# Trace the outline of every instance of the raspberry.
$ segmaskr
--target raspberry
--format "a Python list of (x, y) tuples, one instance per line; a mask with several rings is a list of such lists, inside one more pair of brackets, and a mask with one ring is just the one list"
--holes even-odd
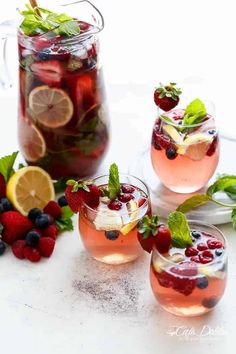
[(54, 201), (49, 201), (48, 203), (43, 210), (44, 212), (45, 213), (50, 215), (55, 219), (60, 218), (62, 213), (62, 210), (58, 203)]
[(211, 249), (222, 248), (223, 246), (222, 242), (219, 241), (214, 239), (208, 239), (207, 242), (208, 248)]
[(27, 246), (26, 246), (23, 251), (25, 258), (26, 258), (30, 261), (32, 262), (36, 262), (40, 261), (41, 257), (39, 250), (36, 248), (31, 247)]
[(207, 245), (204, 243), (200, 243), (197, 245), (197, 249), (200, 251), (203, 251), (208, 249)]
[(121, 184), (121, 189), (123, 193), (132, 193), (136, 190), (135, 189), (132, 185), (124, 184), (122, 186)]
[(58, 230), (55, 224), (51, 224), (53, 225), (50, 225), (46, 228), (41, 230), (41, 233), (42, 237), (48, 237), (53, 239), (56, 240), (58, 234)]
[(46, 257), (50, 257), (53, 252), (55, 245), (55, 240), (49, 237), (43, 237), (39, 240), (38, 249), (39, 251), (42, 256)]
[(120, 202), (121, 201), (123, 203), (127, 203), (132, 199), (134, 199), (134, 196), (131, 194), (127, 193), (124, 193), (120, 194), (118, 198)]
[(189, 247), (185, 249), (185, 255), (188, 257), (194, 256), (198, 255), (199, 251), (195, 248), (193, 247)]
[(108, 204), (108, 208), (112, 210), (120, 210), (122, 207), (122, 203), (120, 201), (116, 200), (113, 200)]
[(16, 258), (17, 257), (19, 259), (23, 259), (25, 258), (24, 253), (24, 248), (26, 247), (26, 243), (25, 240), (19, 240), (15, 241), (12, 245), (12, 251)]
[(204, 250), (199, 256), (200, 263), (205, 264), (206, 264), (212, 261), (214, 257), (214, 256), (210, 250)]

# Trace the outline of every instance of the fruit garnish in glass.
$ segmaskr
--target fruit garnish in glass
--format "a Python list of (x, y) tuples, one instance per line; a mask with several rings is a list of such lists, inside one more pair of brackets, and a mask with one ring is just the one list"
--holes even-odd
[(195, 316), (203, 314), (213, 309), (220, 300), (225, 290), (227, 274), (227, 260), (226, 241), (221, 231), (214, 226), (203, 223), (199, 221), (187, 221), (185, 215), (180, 212), (172, 212), (168, 218), (168, 225), (160, 224), (158, 216), (149, 217), (145, 216), (139, 224), (139, 237), (141, 244), (146, 251), (152, 252), (150, 270), (150, 281), (153, 292), (159, 304), (167, 311), (173, 314), (181, 316)]
[(152, 134), (151, 151), (151, 158), (153, 167), (155, 172), (163, 184), (171, 190), (178, 193), (191, 193), (200, 189), (205, 186), (214, 173), (217, 167), (219, 159), (219, 137), (215, 122), (214, 116), (208, 113), (205, 104), (198, 98), (189, 103), (185, 109), (179, 107), (181, 90), (177, 89), (175, 83), (171, 83), (166, 86), (161, 85), (154, 93), (154, 100), (158, 108), (158, 117), (155, 121)]
[(112, 164), (109, 171), (109, 175), (100, 176), (91, 181), (77, 181), (71, 180), (67, 181), (66, 198), (71, 208), (74, 212), (79, 212), (79, 218), (78, 222), (80, 235), (85, 248), (92, 257), (102, 262), (110, 264), (120, 264), (129, 262), (134, 260), (143, 252), (137, 237), (137, 227), (138, 223), (143, 216), (151, 213), (151, 208), (148, 188), (141, 180), (131, 175), (119, 174), (117, 164)]
[(22, 20), (18, 30), (19, 74), (19, 89), (18, 132), (20, 149), (28, 164), (41, 166), (55, 179), (65, 176), (85, 177), (94, 174), (97, 170), (107, 150), (109, 134), (102, 73), (99, 57), (99, 45), (98, 34), (103, 28), (103, 18), (100, 12), (88, 1), (80, 1), (60, 7), (61, 13), (56, 13), (47, 9), (26, 5), (26, 9), (21, 12)]

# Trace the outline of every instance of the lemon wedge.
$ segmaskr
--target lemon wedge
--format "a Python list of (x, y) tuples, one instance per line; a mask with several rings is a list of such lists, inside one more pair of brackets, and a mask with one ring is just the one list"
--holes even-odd
[[(129, 212), (132, 212), (130, 216), (130, 220), (131, 222), (122, 227), (121, 230), (120, 230), (123, 235), (126, 235), (138, 224), (139, 220), (136, 220), (137, 216), (138, 216), (138, 212), (137, 208), (138, 208), (137, 204), (132, 198), (128, 204), (128, 208)], [(136, 221), (133, 221), (134, 220)]]
[(200, 133), (196, 133), (198, 134), (190, 135), (178, 146), (177, 153), (181, 155), (184, 155), (190, 158), (190, 159), (198, 161), (203, 159), (213, 139), (209, 136), (205, 134)]
[(36, 208), (43, 209), (49, 201), (55, 199), (55, 194), (53, 184), (49, 174), (39, 167), (33, 166), (27, 166), (15, 172), (8, 181), (6, 193), (7, 197), (16, 209), (22, 214), (26, 216), (32, 208)]
[(183, 139), (183, 138), (174, 126), (170, 125), (164, 125), (163, 128), (164, 132), (168, 134), (175, 143), (180, 144), (182, 143)]

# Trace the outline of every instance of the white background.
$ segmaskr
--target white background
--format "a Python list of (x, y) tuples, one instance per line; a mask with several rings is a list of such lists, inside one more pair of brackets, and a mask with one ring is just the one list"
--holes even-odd
[[(173, 352), (177, 354), (198, 353), (231, 354), (233, 350), (236, 315), (235, 294), (236, 241), (232, 226), (221, 227), (228, 237), (230, 256), (229, 282), (226, 293), (219, 307), (210, 315), (194, 319), (179, 319), (165, 313), (154, 301), (148, 282), (148, 256), (144, 255), (138, 263), (116, 268), (107, 267), (89, 259), (84, 252), (76, 231), (62, 236), (57, 243), (55, 253), (51, 259), (34, 265), (16, 260), (9, 252), (0, 261), (0, 350), (5, 354), (65, 354), (124, 354), (169, 354)], [(236, 136), (235, 117), (235, 86), (236, 78), (235, 35), (236, 31), (234, 1), (202, 0), (152, 0), (140, 1), (122, 0), (118, 1), (96, 0), (95, 4), (101, 9), (105, 19), (105, 29), (102, 35), (103, 59), (113, 131), (112, 145), (105, 164), (115, 161), (126, 170), (133, 157), (149, 138), (151, 126), (155, 116), (155, 107), (152, 100), (153, 89), (160, 82), (177, 81), (188, 94), (212, 100), (216, 105), (218, 122), (223, 132)], [(16, 88), (10, 91), (0, 93), (0, 106), (1, 126), (0, 147), (1, 155), (17, 150), (16, 127)], [(114, 298), (113, 307), (78, 290), (78, 284), (86, 279), (93, 284), (99, 279), (107, 290), (112, 289)], [(204, 326), (209, 326), (214, 332), (219, 326), (223, 333), (202, 338), (191, 336), (170, 336), (170, 327), (182, 325), (199, 333)], [(0, 21), (15, 17), (17, 6), (23, 7), (25, 1), (8, 0), (1, 3)], [(124, 278), (132, 291), (139, 291), (135, 301), (130, 303), (120, 283)], [(56, 1), (42, 0), (39, 5), (53, 7)], [(127, 311), (123, 314), (117, 306), (122, 298)], [(16, 63), (17, 53), (11, 49), (11, 61)], [(235, 158), (232, 150), (232, 173), (236, 173), (234, 164)], [(17, 73), (12, 63), (13, 77)]]

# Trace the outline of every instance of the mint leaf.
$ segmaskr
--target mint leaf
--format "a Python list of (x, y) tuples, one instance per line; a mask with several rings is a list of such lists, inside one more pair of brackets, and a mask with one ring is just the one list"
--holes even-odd
[(210, 201), (211, 201), (211, 199), (208, 195), (204, 194), (200, 195), (196, 195), (187, 199), (181, 204), (180, 204), (176, 210), (177, 211), (181, 211), (179, 212), (185, 213), (195, 208), (205, 204)]
[(207, 195), (211, 197), (217, 192), (222, 191), (226, 191), (231, 187), (235, 187), (236, 185), (236, 175), (226, 175), (220, 178), (213, 184), (207, 189)]
[(54, 221), (60, 233), (61, 232), (66, 231), (70, 231), (74, 229), (72, 219), (73, 213), (69, 206), (66, 206), (62, 207), (62, 214), (60, 218), (59, 219), (55, 219), (55, 221)]
[(232, 211), (231, 218), (234, 230), (236, 230), (236, 209), (233, 209)]
[(207, 112), (204, 103), (199, 99), (195, 99), (186, 107), (184, 116), (183, 120), (183, 124), (186, 125), (191, 125), (196, 124), (202, 122), (205, 118), (207, 114)]
[[(21, 31), (27, 35), (31, 36), (34, 35), (46, 33), (51, 30), (55, 31), (55, 35), (63, 35), (70, 36), (79, 34), (80, 30), (79, 23), (71, 17), (63, 13), (59, 14), (55, 13), (43, 8), (39, 7), (32, 8), (30, 5), (26, 5), (26, 10), (20, 12), (24, 18), (20, 26)], [(39, 16), (38, 11), (40, 11), (41, 16)]]
[(109, 173), (109, 179), (108, 186), (109, 194), (109, 198), (112, 200), (116, 199), (117, 196), (120, 192), (121, 191), (120, 186), (119, 175), (118, 166), (114, 163), (110, 166)]
[(14, 172), (13, 167), (14, 164), (17, 156), (18, 155), (18, 151), (16, 152), (14, 152), (10, 155), (8, 155), (4, 157), (0, 158), (0, 172), (3, 176), (6, 182), (8, 182), (9, 179), (13, 172)]
[(190, 234), (190, 230), (189, 226), (187, 222), (186, 216), (182, 213), (178, 211), (176, 211), (169, 214), (168, 219), (168, 226), (170, 230), (171, 234), (171, 243), (173, 247), (184, 248), (192, 245), (192, 240)]
[(164, 121), (168, 123), (169, 123), (173, 124), (173, 120), (166, 116), (162, 115), (160, 115), (160, 118)]
[(236, 202), (236, 186), (231, 186), (233, 187), (230, 187), (226, 189), (225, 190), (225, 191), (228, 196), (232, 201)]

